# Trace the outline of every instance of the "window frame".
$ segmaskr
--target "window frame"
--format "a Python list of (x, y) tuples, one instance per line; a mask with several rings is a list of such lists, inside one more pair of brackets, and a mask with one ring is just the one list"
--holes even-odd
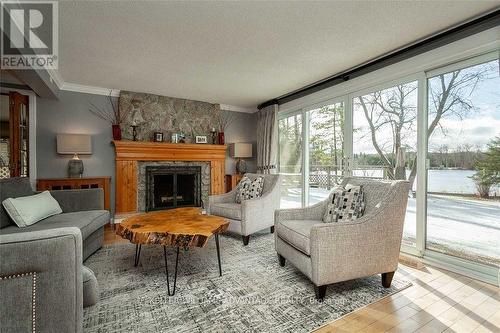
[[(278, 114), (278, 119), (282, 119), (295, 114), (302, 114), (302, 127), (303, 142), (302, 153), (302, 168), (306, 171), (306, 163), (309, 157), (309, 121), (308, 112), (326, 105), (342, 102), (344, 106), (344, 140), (346, 176), (352, 176), (353, 142), (353, 102), (354, 98), (402, 84), (416, 81), (418, 86), (417, 101), (417, 176), (416, 185), (417, 189), (416, 200), (416, 244), (413, 248), (402, 243), (401, 252), (420, 258), (426, 263), (472, 277), (491, 284), (500, 285), (500, 268), (446, 255), (426, 248), (427, 210), (427, 181), (428, 159), (428, 79), (441, 74), (495, 60), (500, 58), (500, 48), (496, 42), (486, 47), (479, 47), (473, 52), (466, 52), (450, 56), (439, 62), (431, 62), (427, 68), (422, 66), (415, 73), (385, 80), (381, 78), (377, 80), (369, 79), (373, 84), (368, 85), (361, 83), (361, 90), (348, 85), (346, 89), (334, 93), (331, 98), (326, 98), (323, 92), (319, 101), (300, 104), (294, 108), (282, 110)], [(302, 172), (302, 207), (306, 206), (306, 190), (309, 186), (307, 173)]]

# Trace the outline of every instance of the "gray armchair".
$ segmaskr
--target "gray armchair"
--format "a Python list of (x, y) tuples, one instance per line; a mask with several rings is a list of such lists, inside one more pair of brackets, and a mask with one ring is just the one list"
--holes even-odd
[(311, 280), (315, 286), (316, 298), (322, 300), (325, 295), (327, 285), (339, 282), (382, 273), (382, 285), (388, 288), (391, 283), (394, 273), (397, 268), (409, 189), (409, 183), (405, 181), (391, 181), (373, 180), (358, 178), (346, 178), (342, 184), (363, 185), (366, 203), (365, 214), (357, 220), (332, 223), (323, 223), (322, 218), (328, 204), (327, 200), (305, 208), (277, 210), (275, 214), (275, 246), (281, 266), (288, 260)]
[(82, 332), (83, 308), (84, 301), (83, 282), (85, 278), (82, 263), (82, 237), (79, 229), (72, 227), (39, 231), (23, 232), (12, 234), (0, 235), (0, 325), (2, 332)]
[(207, 208), (209, 214), (225, 217), (230, 221), (228, 231), (242, 235), (244, 245), (248, 245), (250, 235), (258, 231), (268, 228), (274, 233), (274, 211), (279, 208), (280, 200), (280, 195), (281, 177), (276, 174), (268, 175), (247, 173), (246, 175), (253, 181), (257, 176), (264, 176), (264, 184), (262, 196), (258, 198), (244, 201), (240, 204), (236, 203), (236, 188), (226, 194), (210, 196)]

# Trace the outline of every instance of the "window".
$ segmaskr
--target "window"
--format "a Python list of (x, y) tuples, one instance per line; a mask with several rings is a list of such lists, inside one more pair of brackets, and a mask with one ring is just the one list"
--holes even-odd
[(417, 168), (416, 162), (417, 152), (417, 118), (418, 82), (414, 81), (409, 83), (402, 84), (353, 98), (353, 176), (389, 179), (408, 179), (412, 185), (412, 190), (409, 196), (404, 229), (404, 241), (406, 245), (415, 246), (416, 234), (416, 201), (415, 197)]
[(280, 171), (284, 176), (282, 207), (298, 207), (316, 203), (326, 198), (333, 187), (341, 182), (344, 176), (353, 176), (380, 179), (404, 179), (411, 183), (403, 231), (402, 251), (422, 257), (432, 263), (492, 283), (498, 283), (498, 268), (500, 264), (500, 190), (499, 169), (500, 133), (499, 52), (495, 51), (427, 72), (423, 72), (342, 97), (333, 102), (324, 103), (286, 114), (280, 120)]
[(427, 232), (426, 245), (428, 249), (464, 259), (491, 265), (500, 265), (500, 208), (498, 178), (500, 140), (499, 63), (497, 59), (483, 63), (457, 69), (428, 78), (428, 156), (430, 168), (427, 173)]
[(331, 104), (315, 109), (308, 111), (309, 125), (309, 179), (308, 204), (313, 204), (321, 201), (327, 198), (332, 188), (341, 183), (343, 175), (344, 153), (344, 106), (342, 102)]
[(301, 207), (303, 194), (302, 185), (302, 144), (303, 140), (302, 135), (302, 114), (297, 114), (278, 120), (279, 142), (279, 172), (282, 176), (282, 191), (281, 208), (286, 208)]

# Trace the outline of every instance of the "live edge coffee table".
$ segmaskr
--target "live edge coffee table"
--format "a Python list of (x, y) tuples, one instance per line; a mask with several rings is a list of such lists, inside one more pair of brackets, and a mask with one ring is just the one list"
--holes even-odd
[[(211, 235), (215, 236), (217, 255), (219, 267), (219, 275), (222, 276), (221, 260), (220, 256), (219, 239), (218, 234), (227, 230), (229, 223), (227, 220), (221, 217), (210, 215), (201, 215), (201, 208), (189, 207), (140, 214), (128, 218), (117, 225), (116, 234), (136, 245), (135, 260), (134, 265), (137, 266), (139, 262), (141, 249), (141, 245), (152, 244), (162, 245), (164, 249), (165, 269), (167, 280), (168, 295), (172, 297), (175, 293), (178, 263), (179, 259), (179, 250), (182, 248), (186, 250), (191, 247), (204, 247)], [(174, 282), (172, 292), (170, 288), (169, 275), (168, 270), (166, 248), (168, 246), (172, 246), (177, 248), (174, 274)]]

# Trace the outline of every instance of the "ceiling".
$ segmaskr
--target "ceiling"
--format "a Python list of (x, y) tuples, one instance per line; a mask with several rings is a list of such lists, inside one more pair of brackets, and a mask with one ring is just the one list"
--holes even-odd
[(279, 96), (352, 67), (407, 44), (498, 7), (499, 1), (368, 1), (292, 2), (108, 2), (62, 1), (59, 8), (59, 74), (65, 82), (84, 85), (157, 94), (230, 105), (246, 108), (254, 108), (260, 103)]

